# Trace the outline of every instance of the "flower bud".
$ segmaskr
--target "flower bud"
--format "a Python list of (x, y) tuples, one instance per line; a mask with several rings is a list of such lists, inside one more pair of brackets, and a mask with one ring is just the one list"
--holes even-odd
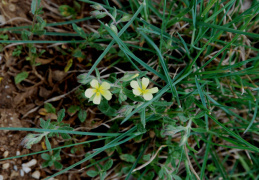
[(104, 8), (99, 4), (93, 4), (95, 5), (91, 5), (91, 7), (97, 10), (102, 10)]
[(114, 31), (117, 35), (118, 31), (116, 26), (112, 24), (111, 26), (110, 24), (110, 28), (113, 30), (111, 31)]
[(107, 14), (103, 12), (101, 12), (97, 10), (96, 11), (92, 11), (90, 14), (96, 18), (99, 19), (105, 17)]
[(186, 135), (185, 134), (182, 138), (180, 143), (179, 146), (181, 146), (185, 145), (188, 139), (188, 136)]
[(126, 22), (130, 20), (132, 17), (132, 15), (128, 14), (127, 14), (123, 16), (120, 21), (122, 22)]

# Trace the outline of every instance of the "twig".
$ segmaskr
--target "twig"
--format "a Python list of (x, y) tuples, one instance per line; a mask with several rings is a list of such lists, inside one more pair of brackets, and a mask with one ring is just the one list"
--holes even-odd
[(197, 179), (200, 180), (200, 178), (194, 169), (188, 155), (188, 153), (186, 145), (184, 145), (185, 154), (189, 164), (191, 170)]
[(166, 145), (161, 145), (157, 151), (156, 152), (154, 156), (152, 156), (150, 160), (144, 164), (136, 168), (131, 172), (133, 172), (137, 171), (145, 167), (149, 164), (154, 160), (158, 153), (162, 148), (168, 146)]

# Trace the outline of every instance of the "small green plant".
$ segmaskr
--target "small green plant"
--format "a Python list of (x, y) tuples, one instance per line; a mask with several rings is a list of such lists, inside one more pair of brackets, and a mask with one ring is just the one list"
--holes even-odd
[(24, 48), (20, 45), (18, 45), (14, 50), (12, 54), (14, 56), (20, 56), (22, 52), (22, 48)]
[(60, 150), (55, 150), (57, 151), (52, 151), (54, 152), (50, 155), (46, 153), (41, 154), (42, 159), (46, 160), (46, 161), (42, 163), (42, 168), (45, 168), (49, 166), (50, 167), (54, 165), (55, 168), (59, 170), (60, 169), (62, 169), (63, 165), (59, 162), (57, 162), (61, 160), (60, 154)]
[(78, 118), (82, 123), (86, 120), (87, 116), (87, 112), (81, 108), (80, 107), (80, 106), (73, 105), (69, 107), (68, 110), (67, 109), (69, 115), (72, 116), (76, 113), (77, 113)]
[[(4, 34), (0, 34), (0, 40), (4, 40), (5, 41), (9, 39), (8, 35)], [(1, 53), (6, 45), (5, 42), (4, 44), (0, 44), (0, 51)]]
[[(47, 149), (51, 150), (52, 149), (49, 140), (50, 137), (60, 136), (64, 139), (70, 139), (71, 137), (69, 134), (65, 133), (48, 132), (44, 132), (40, 134), (28, 134), (24, 139), (22, 143), (27, 149), (30, 149), (32, 145), (37, 143), (40, 142), (45, 136), (45, 142)], [(42, 129), (55, 130), (59, 130), (70, 131), (74, 129), (70, 127), (69, 124), (63, 123), (62, 121), (65, 116), (65, 109), (63, 109), (59, 111), (57, 115), (57, 121), (51, 121), (49, 118), (46, 122), (45, 120), (41, 118), (40, 121), (40, 125)], [(47, 112), (51, 113), (55, 113), (55, 108), (49, 103), (45, 105)]]
[[(99, 163), (98, 162), (96, 166), (95, 164), (95, 169), (97, 170), (91, 170), (87, 171), (87, 175), (91, 177), (96, 177), (98, 174), (101, 180), (104, 180), (107, 174), (107, 170), (108, 170), (112, 167), (113, 163), (113, 160), (109, 159), (111, 160), (109, 160), (103, 165), (102, 165)], [(95, 161), (91, 162), (94, 163), (94, 162)]]
[[(33, 22), (31, 27), (29, 31), (26, 30), (22, 31), (22, 36), (21, 34), (22, 39), (26, 41), (28, 40), (32, 40), (34, 35), (38, 35), (40, 36), (45, 34), (46, 32), (46, 30), (44, 29), (46, 25), (46, 21), (40, 16), (44, 13), (41, 6), (40, 7), (41, 0), (33, 0), (31, 4), (31, 12), (33, 15)], [(34, 44), (27, 44), (27, 46), (29, 51), (28, 55), (29, 54), (26, 58), (26, 60), (30, 61), (31, 65), (35, 66), (36, 65), (35, 60), (36, 58), (41, 56), (46, 50), (42, 50), (39, 52), (37, 52), (37, 50)]]

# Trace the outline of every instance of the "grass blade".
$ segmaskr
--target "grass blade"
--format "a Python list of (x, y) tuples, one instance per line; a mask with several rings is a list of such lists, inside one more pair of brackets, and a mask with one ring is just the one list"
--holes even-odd
[(257, 115), (258, 108), (259, 94), (259, 90), (257, 93), (256, 103), (253, 117), (251, 121), (248, 126), (244, 132), (244, 134), (248, 131), (253, 124)]
[(47, 132), (62, 133), (73, 134), (82, 135), (99, 136), (105, 136), (114, 137), (120, 135), (120, 133), (102, 133), (86, 132), (73, 131), (63, 130), (46, 129), (29, 128), (15, 127), (1, 127), (0, 130), (4, 130), (21, 131), (26, 131), (43, 132)]

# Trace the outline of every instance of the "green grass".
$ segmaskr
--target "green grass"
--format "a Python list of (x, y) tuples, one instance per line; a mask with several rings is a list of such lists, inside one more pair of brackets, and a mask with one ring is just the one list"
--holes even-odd
[[(87, 20), (92, 23), (99, 23), (99, 29), (95, 29), (101, 37), (91, 39), (93, 34), (80, 34), (85, 32), (81, 28), (68, 33), (45, 32), (46, 40), (39, 40), (40, 34), (34, 26), (8, 27), (1, 28), (0, 32), (9, 32), (15, 34), (19, 37), (26, 30), (33, 32), (33, 39), (0, 40), (4, 45), (12, 43), (33, 44), (42, 44), (65, 43), (81, 52), (86, 52), (85, 46), (98, 50), (98, 58), (94, 59), (90, 67), (86, 67), (88, 73), (82, 74), (79, 78), (82, 83), (81, 93), (88, 88), (88, 84), (95, 75), (99, 79), (104, 74), (109, 76), (106, 80), (114, 86), (112, 91), (114, 95), (111, 102), (97, 106), (104, 116), (113, 120), (107, 123), (110, 128), (105, 132), (96, 132), (92, 129), (88, 132), (75, 131), (68, 129), (55, 129), (62, 122), (48, 122), (48, 128), (15, 128), (5, 127), (0, 130), (31, 131), (42, 133), (47, 139), (58, 138), (47, 135), (53, 133), (59, 133), (70, 134), (75, 138), (86, 135), (94, 139), (89, 141), (52, 148), (51, 144), (47, 150), (8, 158), (2, 160), (11, 159), (48, 152), (52, 155), (53, 150), (73, 147), (77, 145), (98, 142), (99, 149), (84, 148), (89, 151), (78, 163), (69, 165), (65, 164), (63, 169), (50, 175), (47, 179), (57, 176), (87, 162), (86, 171), (94, 167), (96, 171), (105, 169), (105, 161), (110, 158), (114, 161), (113, 166), (110, 170), (105, 170), (100, 178), (121, 177), (128, 179), (132, 176), (138, 179), (211, 179), (258, 179), (259, 160), (258, 135), (258, 117), (259, 85), (258, 22), (259, 2), (252, 0), (252, 6), (242, 12), (241, 9), (246, 1), (230, 0), (215, 1), (193, 0), (151, 1), (144, 0), (142, 4), (135, 0), (125, 1), (117, 1), (123, 8), (114, 9), (114, 3), (104, 0), (102, 6), (112, 16), (116, 16), (116, 23), (108, 17), (97, 20), (91, 16), (57, 23), (46, 23), (45, 27), (77, 24), (79, 28), (81, 23)], [(149, 102), (134, 96), (129, 85), (132, 79), (138, 80), (142, 77), (148, 78), (160, 89)], [(124, 71), (137, 71), (139, 76), (126, 81), (121, 81), (120, 76), (115, 76), (112, 71), (117, 72), (118, 67)], [(86, 98), (78, 97), (80, 107), (94, 108), (94, 104), (88, 102)], [(126, 22), (116, 24), (120, 18), (127, 13), (133, 16)], [(80, 0), (79, 3), (87, 6), (97, 3), (87, 0)], [(98, 68), (108, 65), (109, 73), (101, 72)], [(110, 23), (115, 23), (118, 33), (111, 28)], [(124, 160), (121, 155), (126, 155), (131, 161)], [(55, 40), (56, 36), (65, 38), (65, 40)], [(38, 56), (29, 54), (31, 58)], [(140, 170), (133, 170), (142, 166)], [(103, 157), (105, 153), (108, 158)]]

